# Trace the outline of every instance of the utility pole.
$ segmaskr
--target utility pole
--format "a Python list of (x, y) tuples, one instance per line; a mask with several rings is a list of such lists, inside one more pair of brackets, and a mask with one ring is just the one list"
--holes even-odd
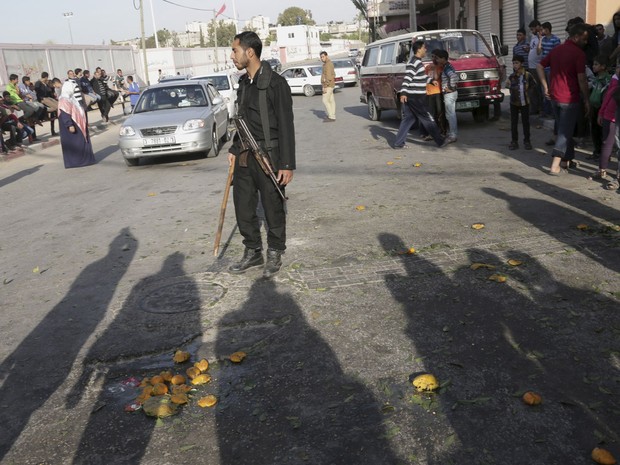
[(72, 46), (74, 43), (72, 34), (71, 23), (71, 19), (73, 16), (73, 12), (66, 12), (62, 14), (67, 20), (68, 22), (68, 26), (70, 35), (70, 39)]
[(410, 32), (416, 32), (417, 30), (417, 9), (416, 0), (409, 0), (409, 4), (410, 26)]
[(143, 6), (144, 0), (140, 0), (140, 15), (141, 37), (141, 45), (143, 53), (144, 79), (148, 87), (150, 83), (148, 72), (148, 65), (147, 60), (146, 45), (144, 23), (144, 15)]
[(157, 28), (156, 28), (154, 12), (152, 0), (149, 0), (150, 4), (151, 13), (152, 19), (153, 28), (154, 32), (155, 44), (156, 48), (159, 48), (159, 44), (157, 32)]
[(214, 35), (215, 55), (215, 70), (219, 72), (218, 55), (218, 51), (217, 30), (217, 13), (215, 9), (211, 11), (213, 11), (214, 15), (213, 21), (214, 25)]

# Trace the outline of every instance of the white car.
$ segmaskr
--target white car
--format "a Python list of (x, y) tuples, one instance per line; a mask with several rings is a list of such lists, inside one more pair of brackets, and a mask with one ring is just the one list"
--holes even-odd
[(334, 65), (335, 71), (337, 77), (342, 77), (343, 79), (344, 86), (356, 86), (358, 82), (358, 70), (353, 60), (351, 59), (336, 59), (332, 60)]
[[(291, 94), (302, 94), (308, 97), (314, 96), (316, 94), (322, 94), (321, 73), (322, 75), (322, 64), (316, 64), (314, 65), (299, 65), (285, 69), (279, 74), (286, 79), (291, 89)], [(342, 77), (336, 76), (336, 88), (341, 88), (345, 85)]]
[(234, 70), (228, 70), (205, 75), (193, 76), (191, 80), (206, 80), (212, 84), (223, 98), (228, 109), (229, 119), (232, 120), (232, 118), (236, 116), (237, 112), (236, 106), (237, 90), (239, 86), (238, 82), (241, 75), (245, 73), (245, 71), (241, 72)]

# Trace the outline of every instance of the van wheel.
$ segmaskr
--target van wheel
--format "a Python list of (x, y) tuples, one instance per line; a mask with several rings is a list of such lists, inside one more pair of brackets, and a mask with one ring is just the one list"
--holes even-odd
[(303, 87), (303, 92), (305, 96), (310, 97), (314, 96), (316, 92), (315, 91), (313, 86), (308, 84)]
[(473, 113), (474, 121), (478, 123), (483, 123), (487, 121), (489, 116), (489, 108), (488, 106), (485, 106), (474, 109), (472, 113)]
[(370, 120), (374, 121), (378, 121), (380, 119), (381, 115), (381, 110), (378, 109), (376, 104), (374, 101), (373, 97), (369, 97), (368, 100), (368, 113)]

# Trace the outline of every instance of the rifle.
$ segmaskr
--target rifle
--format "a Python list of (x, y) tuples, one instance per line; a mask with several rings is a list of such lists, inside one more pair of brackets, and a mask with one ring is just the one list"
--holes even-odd
[(214, 256), (217, 257), (218, 255), (222, 232), (225, 215), (229, 194), (230, 188), (232, 183), (234, 170), (234, 162), (229, 167), (228, 175), (225, 187), (224, 195), (221, 206), (218, 225), (214, 245)]
[(276, 189), (284, 201), (288, 200), (281, 188), (274, 173), (268, 153), (260, 146), (250, 131), (245, 121), (242, 116), (238, 115), (233, 118), (233, 120), (235, 125), (243, 146), (253, 154), (259, 165), (265, 174), (270, 178)]

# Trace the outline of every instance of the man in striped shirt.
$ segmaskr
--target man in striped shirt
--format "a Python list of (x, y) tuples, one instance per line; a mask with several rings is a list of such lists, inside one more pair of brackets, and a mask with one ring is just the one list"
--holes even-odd
[(426, 90), (426, 85), (430, 79), (427, 75), (421, 59), (426, 56), (426, 47), (424, 41), (420, 40), (412, 43), (412, 56), (406, 67), (406, 72), (400, 92), (400, 100), (403, 112), (401, 122), (393, 147), (396, 148), (404, 148), (407, 136), (410, 129), (417, 120), (420, 124), (433, 139), (438, 146), (442, 146), (446, 145), (446, 140), (441, 135), (439, 127), (431, 114), (427, 105)]

